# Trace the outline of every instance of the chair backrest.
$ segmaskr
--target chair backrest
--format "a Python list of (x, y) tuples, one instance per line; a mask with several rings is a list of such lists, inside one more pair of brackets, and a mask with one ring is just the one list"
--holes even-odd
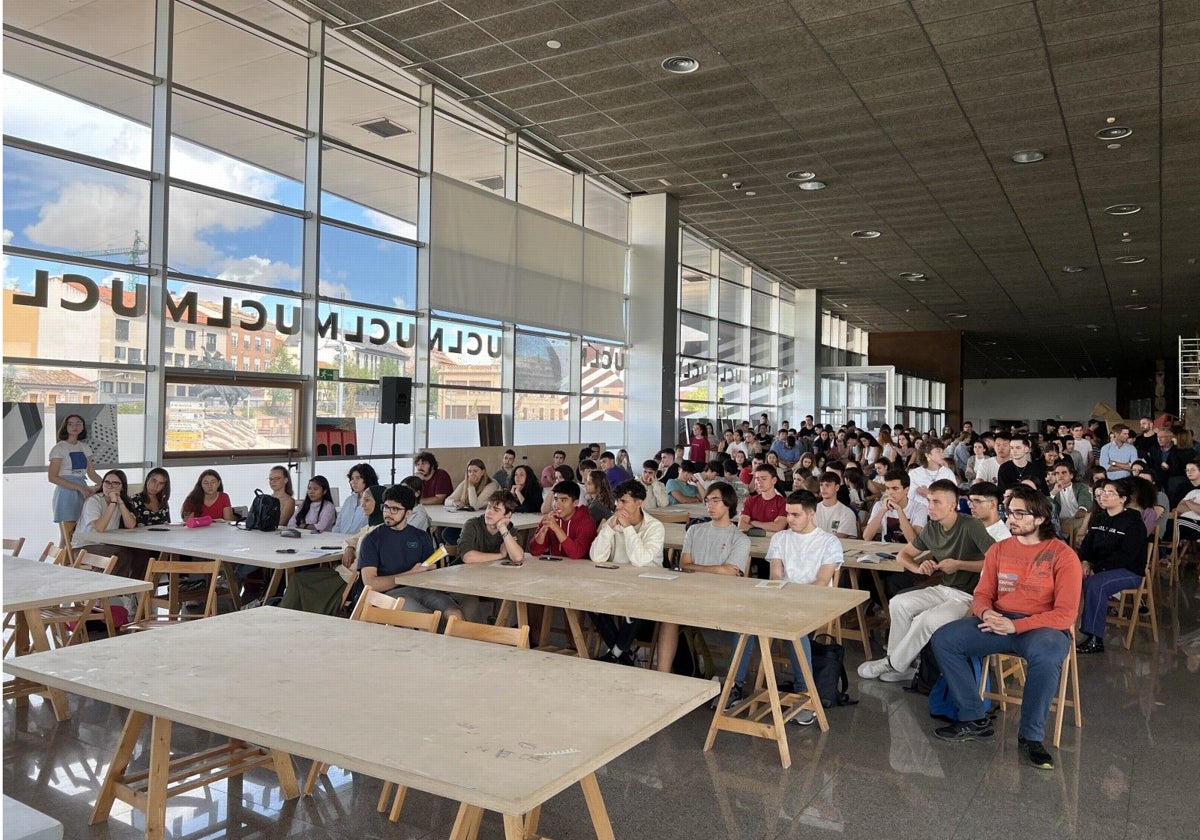
[(59, 544), (65, 546), (70, 546), (78, 523), (74, 521), (64, 521), (59, 523), (61, 539)]
[(429, 613), (419, 613), (403, 610), (404, 599), (391, 597), (370, 589), (365, 589), (359, 599), (351, 616), (351, 620), (419, 630), (426, 632), (436, 633), (442, 615), (440, 611)]
[(498, 627), (491, 625), (465, 621), (452, 616), (448, 619), (445, 631), (445, 635), (529, 649), (529, 625), (522, 625), (518, 627)]
[(25, 542), (25, 537), (12, 539), (8, 538), (3, 538), (3, 550), (15, 556), (19, 556)]
[[(153, 557), (148, 561), (145, 578), (154, 588), (140, 595), (135, 623), (155, 620), (153, 609), (167, 607), (168, 615), (156, 617), (174, 621), (215, 616), (217, 612), (217, 580), (220, 572), (221, 562), (216, 560), (195, 560), (191, 561), (163, 560)], [(204, 594), (205, 607), (201, 613), (185, 615), (175, 612), (171, 601), (177, 597), (174, 587), (166, 599), (155, 592), (163, 582), (163, 577), (167, 578), (167, 584), (173, 586), (178, 582), (178, 577), (184, 575), (206, 575), (209, 581)]]
[(49, 541), (38, 558), (38, 562), (44, 562), (49, 558), (55, 555), (55, 549), (56, 547), (54, 541)]
[(75, 568), (92, 570), (105, 574), (111, 574), (118, 561), (118, 555), (105, 556), (81, 550), (76, 556), (74, 564)]
[(54, 558), (55, 565), (72, 566), (74, 563), (74, 555), (69, 544), (58, 549)]

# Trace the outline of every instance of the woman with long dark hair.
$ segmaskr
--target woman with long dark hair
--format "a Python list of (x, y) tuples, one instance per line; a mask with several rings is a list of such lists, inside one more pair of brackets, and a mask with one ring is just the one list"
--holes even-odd
[[(101, 491), (101, 480), (92, 463), (92, 454), (89, 445), (84, 442), (87, 438), (86, 423), (79, 414), (69, 414), (60, 424), (57, 434), (57, 442), (49, 453), (48, 481), (55, 485), (52, 504), (54, 522), (77, 522), (85, 500), (92, 495)], [(95, 482), (95, 486), (88, 486), (88, 478)]]
[(308, 482), (306, 495), (289, 522), (287, 527), (308, 529), (316, 534), (331, 530), (337, 515), (328, 481), (324, 476), (314, 475)]
[(134, 529), (138, 523), (128, 491), (127, 477), (122, 470), (116, 469), (105, 473), (100, 482), (101, 491), (89, 497), (80, 513), (77, 527), (72, 538), (71, 546), (75, 551), (82, 550), (105, 556), (117, 555), (118, 561), (113, 573), (126, 577), (139, 578), (144, 577), (148, 554), (131, 548), (104, 543), (104, 534), (121, 529)]
[(170, 523), (169, 501), (171, 490), (169, 473), (161, 467), (156, 467), (147, 472), (143, 481), (143, 490), (131, 498), (132, 509), (139, 525), (148, 526), (156, 526)]
[(224, 492), (222, 479), (216, 470), (206, 469), (200, 475), (196, 484), (183, 502), (181, 513), (183, 520), (193, 517), (210, 516), (213, 520), (222, 519), (232, 522), (235, 518), (229, 496)]
[(541, 513), (544, 493), (536, 474), (531, 467), (525, 464), (519, 464), (514, 470), (510, 492), (518, 499), (518, 506), (516, 512), (527, 513)]

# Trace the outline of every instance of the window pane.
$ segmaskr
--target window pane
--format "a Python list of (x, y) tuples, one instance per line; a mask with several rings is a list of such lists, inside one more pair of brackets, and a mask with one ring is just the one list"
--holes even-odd
[(711, 416), (712, 393), (708, 377), (714, 365), (700, 360), (680, 358), (679, 387), (680, 417), (687, 418), (697, 416)]
[(820, 381), (821, 405), (828, 407), (838, 407), (846, 405), (846, 391), (844, 375), (838, 375), (822, 376)]
[(747, 345), (748, 329), (721, 321), (718, 324), (718, 351), (717, 358), (721, 361), (738, 364), (745, 364), (747, 360)]
[(518, 199), (520, 203), (565, 220), (570, 221), (573, 215), (573, 176), (562, 169), (525, 152), (520, 152), (518, 156)]
[[(78, 4), (39, 2), (35, 0), (10, 0), (4, 4), (4, 24), (24, 29), (47, 38), (148, 72), (152, 70), (152, 51), (144, 47), (154, 40), (155, 8), (154, 0), (107, 0)], [(8, 44), (5, 48), (7, 62)]]
[(325, 53), (328, 61), (333, 61), (347, 66), (370, 78), (375, 79), (415, 98), (420, 95), (420, 86), (409, 76), (371, 57), (355, 45), (343, 40), (344, 34), (327, 30), (326, 35)]
[[(471, 324), (463, 324), (435, 319), (431, 322), (430, 381), (444, 388), (464, 387), (500, 389), (501, 385), (502, 334), (499, 329)], [(431, 395), (430, 415), (454, 420), (433, 404)], [(468, 404), (457, 398), (446, 403), (447, 410)], [(479, 395), (479, 400), (490, 401), (492, 395)], [(495, 413), (500, 412), (498, 402)]]
[(709, 276), (684, 267), (681, 271), (681, 308), (694, 312), (710, 316), (714, 314), (713, 310), (711, 290), (714, 282)]
[(405, 238), (416, 239), (418, 178), (406, 172), (336, 148), (323, 153), (322, 186), (322, 214)]
[(681, 243), (680, 260), (683, 264), (707, 273), (711, 271), (711, 251), (706, 244), (684, 232), (681, 236)]
[(781, 298), (779, 304), (778, 315), (779, 313), (778, 334), (785, 336), (794, 337), (796, 332), (795, 315), (795, 304)]
[(419, 107), (413, 102), (364, 83), (348, 75), (327, 67), (324, 82), (323, 121), (326, 134), (349, 145), (416, 169), (418, 158), (418, 139)]
[(717, 367), (718, 384), (717, 389), (718, 415), (723, 418), (744, 417), (747, 413), (748, 392), (746, 380), (746, 369), (739, 366), (720, 364)]
[[(773, 404), (773, 388), (774, 372), (766, 369), (751, 369), (749, 381), (750, 388), (749, 393), (749, 402), (755, 406), (769, 406)], [(756, 409), (753, 413), (762, 413), (763, 409)], [(780, 419), (788, 419), (786, 411)], [(768, 409), (767, 414), (774, 413)]]
[(871, 372), (869, 373), (849, 373), (848, 378), (848, 405), (852, 407), (875, 407), (886, 408), (886, 394), (887, 374), (883, 372)]
[(169, 247), (168, 264), (172, 270), (209, 277), (279, 289), (299, 290), (302, 253), (302, 222), (299, 218), (190, 191), (177, 187), (170, 190)]
[[(4, 130), (6, 134), (130, 166), (149, 169), (151, 163), (150, 122), (153, 88), (139, 81), (5, 38), (4, 67), (35, 79), (45, 79), (42, 86), (4, 74)], [(92, 100), (103, 100), (103, 106), (92, 104)], [(55, 119), (45, 119), (50, 112)]]
[(629, 208), (627, 200), (610, 192), (589, 179), (585, 179), (584, 225), (588, 228), (623, 242), (628, 242), (628, 212)]
[(515, 337), (515, 389), (546, 393), (561, 393), (570, 391), (570, 339), (518, 332)]
[(756, 291), (751, 294), (751, 326), (763, 330), (775, 330), (773, 317), (777, 299), (773, 296)]
[(722, 280), (720, 284), (719, 318), (745, 324), (746, 318), (746, 293), (744, 287), (733, 284)]
[(413, 376), (416, 339), (416, 325), (413, 316), (375, 310), (321, 300), (318, 310), (318, 361), (320, 366), (338, 371), (338, 378), (376, 380), (382, 376)]
[(740, 284), (744, 284), (744, 266), (738, 261), (723, 252), (720, 257), (720, 275), (721, 279), (731, 281)]
[(503, 143), (461, 125), (444, 117), (438, 116), (435, 120), (434, 151), (434, 167), (435, 171), (485, 190), (502, 195), (504, 191), (505, 149)]
[(776, 365), (775, 340), (775, 334), (751, 329), (751, 345), (750, 364), (760, 366), (772, 366)]
[(712, 346), (711, 331), (713, 322), (709, 319), (681, 311), (680, 318), (680, 343), (681, 353), (687, 355), (708, 358), (712, 358)]
[(581, 399), (581, 439), (590, 442), (598, 442), (607, 449), (625, 441), (625, 400), (613, 397), (586, 396)]
[(789, 337), (779, 336), (779, 359), (778, 366), (781, 371), (791, 372), (795, 370), (796, 365), (795, 350), (795, 340)]
[[(185, 353), (168, 361), (169, 353), (164, 358), (164, 364), (203, 369), (219, 369), (299, 374), (299, 301), (285, 296), (251, 294), (239, 289), (168, 279), (167, 289), (170, 299), (164, 319), (175, 328), (173, 350)], [(260, 342), (263, 338), (269, 339), (273, 351)]]
[(593, 394), (616, 398), (624, 398), (626, 385), (625, 362), (626, 358), (625, 348), (618, 346), (585, 341), (583, 347), (581, 389), (582, 394)]
[[(571, 423), (569, 423), (570, 397), (561, 395), (516, 393), (514, 403), (514, 423), (513, 442), (514, 446), (569, 440)], [(540, 466), (536, 470), (540, 473)]]
[(147, 263), (146, 240), (149, 224), (149, 183), (139, 179), (5, 146), (3, 155), (4, 211), (5, 244), (105, 258), (120, 262), (130, 261), (131, 254), (138, 265)]
[(756, 291), (764, 293), (774, 297), (776, 293), (776, 283), (767, 275), (755, 270), (752, 273), (752, 288)]
[(146, 346), (147, 277), (57, 262), (48, 262), (12, 256), (6, 258), (6, 287), (3, 306), (4, 326), (3, 350), (6, 356), (98, 362), (129, 361), (129, 350), (137, 349), (139, 360)]
[(466, 442), (478, 441), (479, 437), (477, 418), (479, 414), (501, 414), (501, 395), (499, 391), (474, 391), (432, 386), (429, 390), (429, 448), (444, 446), (462, 446)]
[(181, 453), (211, 451), (257, 451), (295, 448), (298, 441), (296, 435), (299, 400), (299, 385), (268, 387), (245, 380), (212, 383), (189, 381), (185, 378), (172, 376), (167, 379), (165, 415), (165, 453)]
[(321, 296), (399, 309), (414, 309), (416, 294), (416, 248), (331, 225), (321, 225), (320, 292)]

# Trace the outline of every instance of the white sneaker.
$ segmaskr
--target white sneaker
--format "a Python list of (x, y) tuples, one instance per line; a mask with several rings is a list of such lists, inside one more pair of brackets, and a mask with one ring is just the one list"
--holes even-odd
[(789, 721), (792, 724), (800, 726), (811, 726), (816, 720), (816, 715), (811, 709), (805, 709), (801, 711)]
[(889, 666), (889, 671), (880, 676), (880, 680), (884, 682), (895, 683), (908, 682), (912, 680), (916, 673), (916, 668), (908, 668), (901, 671), (892, 670)]
[(889, 672), (894, 673), (889, 661), (886, 657), (883, 658), (864, 662), (859, 667), (857, 671), (859, 677), (865, 679), (876, 679), (881, 678)]

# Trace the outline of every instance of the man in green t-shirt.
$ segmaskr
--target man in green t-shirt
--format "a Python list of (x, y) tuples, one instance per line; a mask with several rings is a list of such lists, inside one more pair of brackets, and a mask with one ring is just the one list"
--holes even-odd
[[(959, 489), (951, 480), (937, 480), (928, 489), (929, 522), (913, 542), (903, 548), (896, 558), (911, 571), (926, 576), (940, 570), (943, 576), (941, 584), (904, 592), (891, 599), (889, 606), (891, 620), (887, 655), (881, 659), (864, 662), (858, 669), (859, 677), (866, 679), (880, 679), (887, 682), (908, 682), (916, 672), (912, 662), (939, 627), (967, 615), (983, 564), (983, 556), (994, 541), (978, 518), (957, 514)], [(929, 553), (919, 564), (914, 560), (923, 552)]]

